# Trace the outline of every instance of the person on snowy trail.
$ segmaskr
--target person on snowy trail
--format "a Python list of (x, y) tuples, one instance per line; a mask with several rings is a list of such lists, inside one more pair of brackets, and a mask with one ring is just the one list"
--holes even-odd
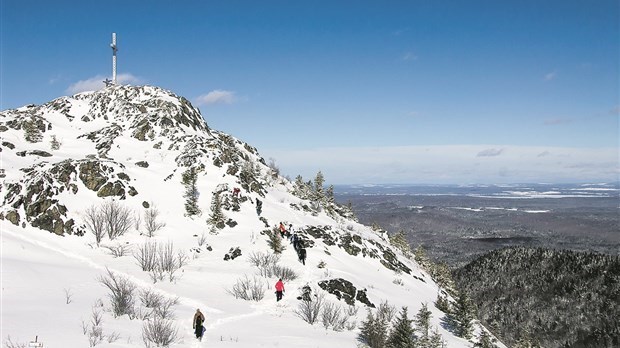
[(298, 257), (300, 262), (304, 265), (305, 265), (306, 255), (306, 250), (305, 248), (301, 248), (299, 249), (298, 250)]
[(284, 285), (281, 278), (280, 278), (278, 282), (275, 284), (276, 292), (276, 297), (277, 301), (280, 301), (282, 299), (283, 293), (284, 291), (285, 293)]
[(280, 222), (279, 228), (282, 238), (286, 237), (286, 232), (287, 234), (286, 228), (282, 222)]
[(203, 323), (205, 319), (204, 315), (200, 312), (200, 309), (197, 309), (193, 319), (193, 329), (195, 330), (195, 334), (197, 339), (202, 340), (204, 329)]

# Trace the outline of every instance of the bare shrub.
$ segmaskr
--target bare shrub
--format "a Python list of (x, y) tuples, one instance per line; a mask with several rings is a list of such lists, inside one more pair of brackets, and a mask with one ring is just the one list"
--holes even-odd
[(73, 294), (70, 289), (66, 288), (63, 289), (65, 296), (65, 302), (66, 304), (70, 304), (72, 302), (72, 298)]
[(115, 238), (123, 235), (131, 228), (133, 221), (130, 210), (119, 203), (115, 201), (106, 201), (101, 208), (101, 212), (104, 217), (106, 231), (110, 240), (114, 240)]
[(102, 325), (102, 313), (95, 307), (93, 307), (92, 310), (90, 322), (90, 325), (82, 320), (82, 330), (83, 334), (87, 336), (89, 343), (89, 347), (93, 347), (102, 342), (104, 338)]
[(106, 232), (106, 227), (105, 218), (102, 212), (96, 207), (93, 205), (84, 212), (84, 222), (87, 229), (95, 236), (97, 247), (99, 245), (104, 236)]
[(13, 342), (10, 336), (10, 334), (5, 341), (4, 344), (6, 347), (7, 348), (26, 348), (27, 346), (27, 344), (26, 343), (18, 342)]
[(286, 266), (273, 265), (273, 274), (276, 278), (280, 278), (284, 281), (291, 281), (297, 279), (298, 276), (293, 269)]
[(116, 317), (121, 316), (125, 314), (132, 315), (135, 301), (134, 292), (136, 285), (129, 280), (128, 278), (114, 274), (113, 272), (106, 268), (107, 274), (100, 276), (98, 280), (110, 290), (109, 297), (112, 305), (113, 313)]
[(198, 246), (201, 247), (206, 244), (207, 239), (205, 234), (204, 231), (198, 239)]
[(106, 335), (106, 339), (108, 343), (112, 343), (120, 339), (120, 333), (116, 332), (112, 332), (111, 334)]
[(280, 259), (280, 254), (272, 254), (260, 252), (253, 252), (248, 256), (248, 261), (259, 269), (260, 275), (268, 278), (274, 276), (274, 269), (277, 265), (277, 263)]
[(255, 276), (251, 279), (246, 275), (243, 276), (245, 277), (237, 279), (237, 282), (233, 285), (231, 289), (227, 289), (227, 292), (231, 294), (236, 298), (240, 298), (246, 300), (259, 301), (263, 299), (268, 285), (260, 278)]
[(327, 329), (331, 328), (335, 331), (342, 331), (347, 323), (347, 317), (343, 312), (342, 307), (336, 304), (326, 301), (321, 312), (321, 321), (326, 330)]
[(165, 300), (164, 296), (150, 289), (142, 289), (139, 293), (139, 297), (141, 301), (142, 305), (143, 305), (148, 308), (155, 308), (159, 306)]
[(163, 299), (159, 304), (159, 305), (154, 308), (154, 314), (158, 317), (162, 319), (172, 320), (175, 319), (173, 308), (175, 306), (178, 304), (178, 298), (171, 299)]
[(178, 329), (174, 326), (173, 321), (157, 317), (145, 321), (142, 328), (142, 337), (146, 346), (149, 347), (153, 344), (159, 347), (167, 347), (178, 340)]
[(107, 249), (112, 256), (117, 257), (121, 257), (127, 255), (131, 249), (132, 248), (128, 245), (124, 244), (118, 244), (110, 246), (106, 245), (102, 246)]
[(146, 241), (133, 255), (136, 260), (143, 271), (151, 272), (157, 265), (157, 242)]
[(345, 311), (346, 315), (349, 317), (356, 317), (359, 310), (359, 308), (354, 305), (348, 305)]
[(317, 321), (320, 314), (324, 306), (325, 301), (324, 299), (325, 295), (321, 292), (319, 292), (315, 289), (311, 290), (314, 294), (302, 299), (299, 303), (298, 308), (293, 311), (299, 317), (308, 323), (312, 325)]
[(149, 209), (147, 209), (144, 215), (144, 225), (147, 232), (147, 236), (150, 237), (154, 236), (155, 232), (159, 231), (161, 228), (165, 227), (166, 223), (158, 221), (159, 214), (159, 210), (155, 208), (154, 203), (151, 203)]

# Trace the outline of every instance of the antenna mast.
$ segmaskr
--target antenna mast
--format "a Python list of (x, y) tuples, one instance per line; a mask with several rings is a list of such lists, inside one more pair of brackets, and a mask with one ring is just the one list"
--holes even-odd
[(112, 84), (115, 85), (117, 84), (117, 68), (116, 55), (118, 48), (117, 50), (116, 39), (116, 33), (112, 33), (112, 42), (110, 46), (111, 46), (113, 52), (112, 65)]

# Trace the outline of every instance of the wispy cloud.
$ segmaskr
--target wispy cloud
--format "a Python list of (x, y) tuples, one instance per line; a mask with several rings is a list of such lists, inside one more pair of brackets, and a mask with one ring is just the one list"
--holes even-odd
[(504, 149), (489, 148), (481, 151), (477, 153), (476, 157), (493, 157), (501, 155), (504, 151)]
[[(83, 80), (78, 81), (70, 85), (65, 91), (70, 94), (74, 94), (87, 91), (94, 91), (99, 90), (105, 87), (104, 80), (112, 78), (110, 76), (96, 75), (96, 76)], [(117, 74), (117, 82), (120, 84), (138, 84), (143, 83), (141, 79), (129, 73), (122, 74)]]
[[(491, 145), (481, 145), (406, 146), (402, 147), (365, 147), (300, 149), (263, 149), (263, 156), (276, 158), (284, 172), (305, 177), (313, 177), (319, 167), (331, 183), (468, 183), (526, 182), (566, 182), (611, 181), (616, 180), (620, 170), (620, 165), (617, 158), (617, 148), (582, 148)], [(496, 153), (503, 148), (502, 155), (489, 160), (475, 159), (476, 154), (488, 152), (491, 148)]]
[(407, 52), (402, 56), (402, 60), (405, 61), (414, 61), (418, 59), (418, 56), (412, 52)]
[(555, 118), (553, 119), (548, 119), (544, 121), (544, 125), (558, 125), (569, 124), (573, 122), (573, 119), (569, 118)]
[(392, 35), (397, 36), (398, 36), (408, 31), (410, 29), (408, 27), (404, 28), (398, 29), (392, 32)]
[(545, 81), (551, 81), (557, 78), (557, 73), (558, 72), (554, 71), (546, 74), (545, 75), (543, 79)]
[(548, 151), (544, 151), (540, 153), (536, 156), (539, 157), (544, 157), (549, 156), (552, 154)]
[(204, 105), (221, 104), (231, 104), (237, 101), (238, 99), (236, 96), (234, 91), (220, 90), (214, 90), (207, 93), (196, 98), (196, 104), (206, 106)]
[(615, 115), (620, 115), (620, 105), (619, 105), (617, 106), (616, 106), (609, 111), (610, 114)]

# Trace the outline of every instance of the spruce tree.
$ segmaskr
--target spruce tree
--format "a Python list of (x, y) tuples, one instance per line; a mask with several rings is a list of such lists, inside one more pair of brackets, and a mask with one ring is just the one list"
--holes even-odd
[(409, 243), (407, 240), (405, 232), (401, 229), (399, 232), (390, 237), (390, 244), (402, 251), (405, 256), (410, 257), (412, 253), (411, 250)]
[(474, 343), (474, 347), (487, 348), (497, 348), (497, 346), (495, 345), (493, 337), (485, 330), (483, 328), (480, 333), (478, 337), (478, 342)]
[(448, 298), (446, 294), (442, 291), (437, 294), (437, 299), (435, 302), (435, 307), (445, 313), (450, 313), (450, 303)]
[(388, 327), (387, 323), (383, 319), (373, 316), (372, 312), (368, 309), (367, 319), (362, 322), (362, 326), (360, 328), (360, 332), (358, 335), (358, 340), (363, 343), (367, 345), (371, 348), (385, 348), (387, 339), (387, 333)]
[(430, 321), (432, 314), (428, 309), (427, 303), (424, 303), (416, 315), (414, 320), (416, 329), (420, 334), (418, 340), (418, 345), (424, 347), (428, 347), (430, 343)]
[(50, 143), (50, 146), (51, 150), (56, 150), (60, 149), (61, 144), (58, 140), (56, 136), (57, 135), (52, 135)]
[(442, 335), (438, 331), (437, 327), (434, 327), (431, 335), (430, 338), (429, 348), (442, 348), (446, 347), (446, 343), (443, 339)]
[(29, 120), (27, 120), (23, 121), (22, 126), (23, 131), (24, 129), (24, 136), (27, 142), (36, 143), (41, 141), (43, 137), (41, 133), (41, 131), (38, 127), (37, 122), (33, 119)]
[(222, 210), (222, 201), (221, 197), (219, 193), (215, 193), (212, 200), (211, 205), (211, 213), (207, 222), (212, 225), (217, 227), (217, 228), (221, 229), (225, 227), (225, 222), (226, 218)]
[(411, 348), (415, 347), (415, 343), (414, 330), (412, 326), (413, 320), (408, 319), (407, 307), (402, 307), (399, 317), (397, 317), (395, 325), (388, 338), (387, 347), (392, 348)]
[(463, 290), (460, 290), (457, 297), (453, 307), (452, 318), (453, 316), (453, 323), (455, 327), (455, 333), (460, 337), (466, 338), (468, 339), (472, 337), (473, 325), (473, 312), (474, 310), (471, 301), (467, 295)]
[(182, 173), (182, 182), (185, 187), (185, 194), (184, 192), (186, 216), (192, 217), (196, 215), (200, 216), (202, 212), (198, 206), (198, 201), (199, 193), (197, 187), (197, 173), (195, 168), (193, 167)]

